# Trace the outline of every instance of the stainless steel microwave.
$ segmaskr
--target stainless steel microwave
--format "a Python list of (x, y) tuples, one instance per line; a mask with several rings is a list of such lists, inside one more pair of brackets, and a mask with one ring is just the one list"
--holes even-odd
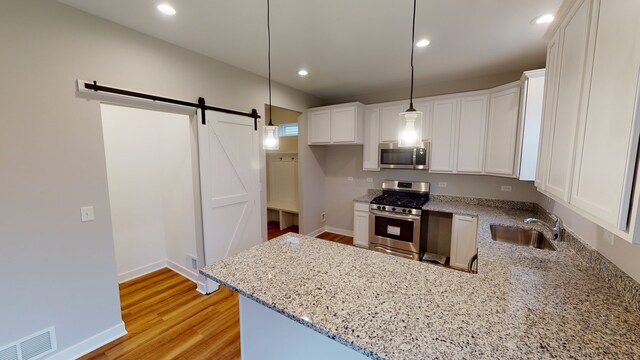
[(428, 169), (429, 161), (429, 142), (423, 142), (411, 147), (399, 147), (397, 143), (383, 143), (379, 144), (379, 168), (398, 169), (415, 169), (424, 170)]

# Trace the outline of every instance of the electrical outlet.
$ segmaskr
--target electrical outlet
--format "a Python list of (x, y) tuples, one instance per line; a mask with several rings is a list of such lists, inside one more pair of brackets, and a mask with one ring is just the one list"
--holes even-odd
[(604, 230), (604, 239), (607, 240), (607, 241), (609, 245), (613, 245), (614, 241), (614, 234), (606, 230)]
[(369, 183), (373, 183), (373, 178), (369, 177), (367, 179), (366, 177), (366, 182)]
[(512, 186), (508, 186), (504, 185), (502, 186), (501, 187), (501, 191), (509, 192), (512, 191)]
[(447, 186), (447, 182), (438, 182), (438, 187), (446, 188)]
[(346, 179), (349, 181), (353, 181), (354, 179), (355, 178), (350, 176)]
[(324, 213), (321, 213), (321, 222), (325, 222), (326, 220), (326, 213), (322, 212)]
[(94, 210), (93, 206), (85, 206), (87, 207), (82, 207), (80, 208), (81, 214), (81, 221), (84, 222), (92, 221), (95, 219), (94, 214)]

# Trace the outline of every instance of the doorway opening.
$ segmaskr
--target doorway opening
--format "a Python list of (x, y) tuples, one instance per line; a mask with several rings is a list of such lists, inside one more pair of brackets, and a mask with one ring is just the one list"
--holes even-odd
[(115, 105), (101, 104), (101, 110), (116, 264), (118, 279), (120, 283), (130, 280), (163, 268), (169, 268), (197, 284), (198, 279), (197, 242), (198, 232), (196, 219), (201, 215), (197, 211), (199, 191), (194, 180), (198, 177), (197, 156), (192, 138), (192, 117), (188, 115)]
[[(299, 233), (298, 220), (299, 208), (298, 179), (298, 118), (301, 114), (300, 112), (273, 106), (271, 110), (273, 124), (278, 126), (279, 150), (265, 150), (266, 161), (267, 215), (268, 240), (289, 232)], [(269, 105), (265, 105), (265, 122), (268, 122)]]

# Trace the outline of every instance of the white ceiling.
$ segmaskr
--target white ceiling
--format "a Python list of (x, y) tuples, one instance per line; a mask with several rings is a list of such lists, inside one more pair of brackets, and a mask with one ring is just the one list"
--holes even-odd
[[(272, 75), (274, 80), (324, 99), (331, 99), (392, 90), (408, 87), (410, 76), (410, 53), (412, 0), (271, 0), (272, 56)], [(544, 64), (546, 46), (542, 38), (548, 25), (534, 25), (530, 23), (534, 17), (547, 13), (555, 13), (563, 0), (417, 0), (416, 39), (425, 37), (431, 40), (431, 45), (423, 49), (416, 48), (415, 59), (416, 86), (424, 86), (432, 82), (450, 81), (532, 69)], [(266, 0), (165, 0), (176, 8), (178, 14), (170, 18), (156, 11), (156, 5), (162, 0), (59, 0), (64, 3), (84, 11), (260, 75), (267, 76)], [(299, 77), (296, 72), (303, 67), (311, 73), (305, 78)]]

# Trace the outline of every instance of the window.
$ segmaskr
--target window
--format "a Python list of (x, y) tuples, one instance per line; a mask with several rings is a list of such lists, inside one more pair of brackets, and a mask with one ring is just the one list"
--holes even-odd
[(278, 126), (278, 136), (282, 137), (293, 136), (298, 136), (298, 123), (285, 123), (287, 124), (282, 124)]

